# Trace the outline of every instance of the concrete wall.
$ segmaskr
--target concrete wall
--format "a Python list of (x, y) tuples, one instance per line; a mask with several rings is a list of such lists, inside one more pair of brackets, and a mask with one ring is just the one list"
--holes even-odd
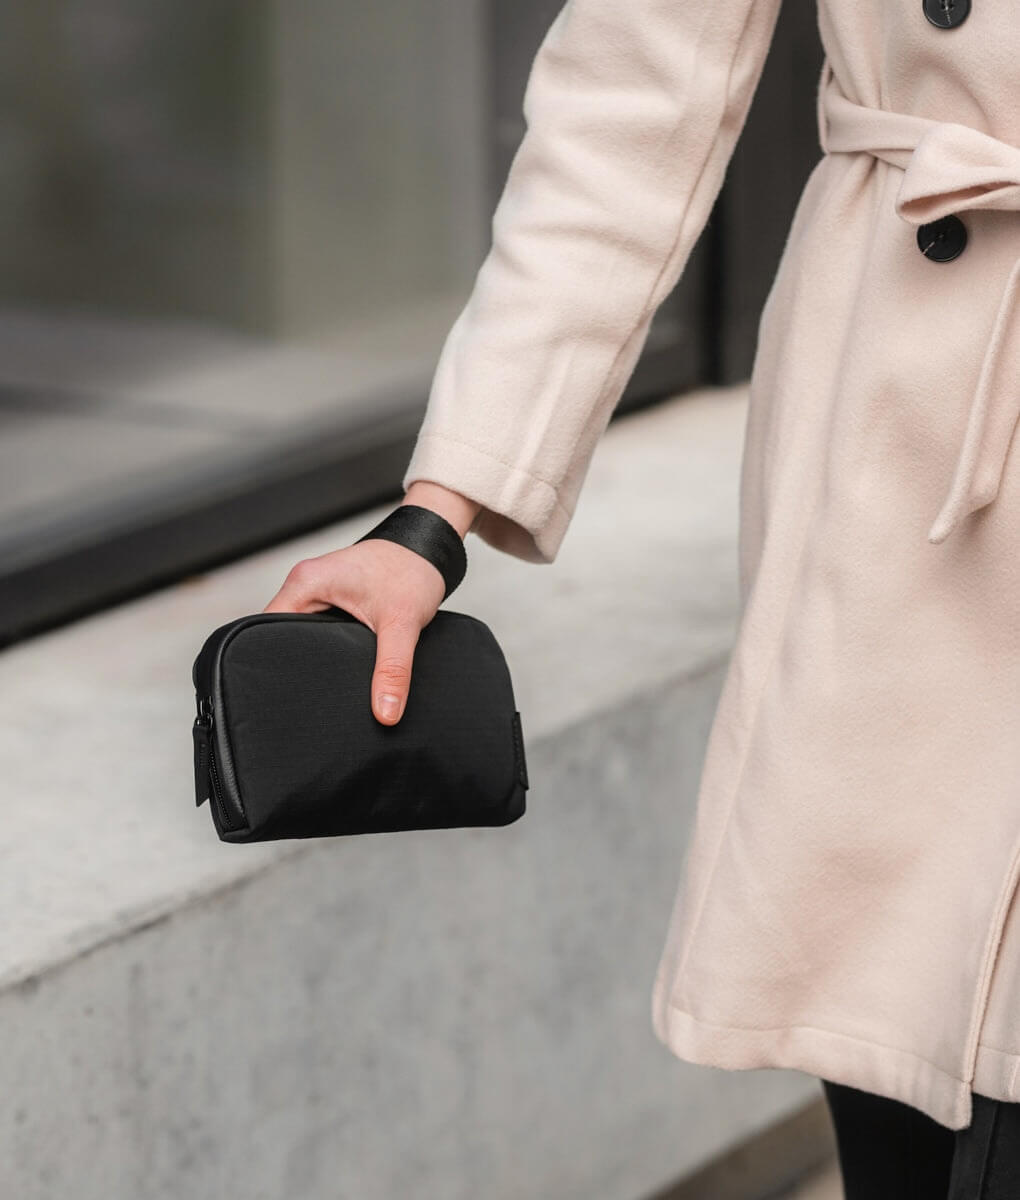
[(679, 1062), (653, 1037), (649, 994), (686, 843), (701, 758), (735, 623), (735, 498), (744, 395), (740, 392), (684, 399), (613, 423), (597, 453), (585, 494), (556, 564), (522, 564), (470, 538), (468, 577), (446, 606), (486, 619), (506, 649), (522, 719), (532, 785), (525, 817), (506, 829), (451, 830), (245, 847), (218, 843), (208, 813), (192, 804), (190, 658), (218, 622), (262, 607), (297, 558), (349, 543), (382, 515), (382, 509), (12, 649), (0, 656), (0, 761), (4, 761), (0, 963), (0, 1095), (0, 1196), (27, 1200), (387, 1200), (410, 1195), (433, 1200), (639, 1200), (817, 1095), (817, 1081), (791, 1071), (720, 1071)]

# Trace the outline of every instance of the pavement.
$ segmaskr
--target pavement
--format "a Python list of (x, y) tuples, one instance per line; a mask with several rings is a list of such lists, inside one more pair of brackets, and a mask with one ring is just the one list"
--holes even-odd
[(833, 1161), (821, 1172), (813, 1175), (784, 1196), (780, 1200), (843, 1200), (843, 1191), (837, 1162)]

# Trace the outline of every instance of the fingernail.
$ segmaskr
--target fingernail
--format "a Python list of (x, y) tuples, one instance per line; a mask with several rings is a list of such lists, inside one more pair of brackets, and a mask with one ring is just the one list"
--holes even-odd
[(394, 718), (398, 715), (399, 707), (399, 701), (398, 697), (387, 694), (383, 694), (379, 696), (379, 709), (382, 716), (388, 719)]

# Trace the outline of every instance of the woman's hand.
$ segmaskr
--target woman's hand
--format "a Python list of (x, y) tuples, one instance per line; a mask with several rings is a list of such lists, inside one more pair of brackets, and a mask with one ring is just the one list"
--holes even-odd
[[(432, 563), (407, 547), (375, 537), (323, 555), (298, 562), (289, 572), (282, 586), (263, 611), (268, 612), (318, 612), (333, 606), (343, 609), (376, 632), (377, 652), (371, 691), (372, 710), (379, 722), (394, 725), (403, 714), (410, 685), (413, 655), (421, 629), (431, 621), (443, 599), (446, 586), (442, 575)], [(425, 506), (445, 517), (464, 538), (481, 505), (456, 492), (425, 480), (411, 483), (401, 503)]]

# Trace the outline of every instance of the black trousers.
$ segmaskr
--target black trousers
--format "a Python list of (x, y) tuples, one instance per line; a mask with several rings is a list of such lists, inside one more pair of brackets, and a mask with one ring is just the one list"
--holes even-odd
[(1020, 1104), (1004, 1102), (974, 1094), (972, 1124), (954, 1132), (917, 1109), (898, 1101), (823, 1079), (822, 1085), (833, 1123), (846, 1200), (1020, 1200)]

